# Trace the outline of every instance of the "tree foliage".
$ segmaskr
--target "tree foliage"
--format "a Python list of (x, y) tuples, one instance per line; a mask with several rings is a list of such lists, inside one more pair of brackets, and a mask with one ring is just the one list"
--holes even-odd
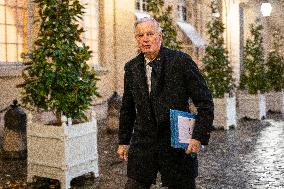
[(282, 37), (279, 27), (278, 29), (276, 28), (273, 33), (273, 41), (272, 48), (269, 53), (268, 56), (266, 64), (267, 68), (267, 78), (269, 85), (269, 89), (272, 90), (277, 91), (281, 91), (284, 87), (284, 58), (281, 54), (281, 48), (283, 45), (283, 35)]
[(170, 48), (175, 49), (181, 49), (181, 43), (177, 38), (177, 33), (176, 29), (175, 24), (172, 17), (171, 18), (172, 12), (172, 7), (170, 6), (165, 7), (165, 5), (164, 0), (147, 0), (147, 9), (150, 14), (160, 23), (163, 31), (163, 45)]
[(251, 24), (250, 27), (250, 38), (247, 39), (245, 44), (244, 53), (243, 70), (241, 74), (240, 88), (244, 90), (247, 90), (249, 94), (255, 94), (259, 91), (262, 93), (266, 92), (268, 87), (267, 88), (266, 69), (264, 57), (263, 40), (263, 38), (261, 32), (263, 28), (261, 24), (260, 24), (258, 20), (256, 20), (255, 24)]
[(39, 9), (40, 21), (40, 29), (29, 57), (30, 61), (26, 63), (26, 68), (23, 73), (24, 82), (23, 87), (22, 99), (25, 104), (33, 106), (43, 110), (54, 111), (57, 115), (62, 113), (71, 118), (84, 118), (84, 111), (89, 108), (94, 97), (98, 95), (96, 85), (97, 78), (95, 74), (89, 67), (86, 61), (90, 59), (92, 53), (87, 45), (80, 39), (84, 30), (79, 23), (82, 18), (84, 7), (80, 4), (79, 0), (34, 0)]
[[(224, 46), (224, 40), (223, 35), (225, 28), (220, 17), (215, 17), (213, 16), (211, 21), (207, 25), (207, 32), (209, 36), (209, 43), (205, 50), (205, 55), (203, 59), (204, 68), (203, 73), (208, 83), (209, 88), (215, 98), (223, 98), (225, 93), (230, 93), (234, 86), (233, 84), (232, 69), (230, 63), (228, 59), (228, 53)], [(217, 8), (213, 1), (211, 5), (212, 14), (217, 12)]]

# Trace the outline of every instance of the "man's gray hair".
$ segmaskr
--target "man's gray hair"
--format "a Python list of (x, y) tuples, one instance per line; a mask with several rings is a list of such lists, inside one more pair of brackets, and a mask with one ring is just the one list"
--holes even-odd
[(135, 23), (134, 25), (135, 29), (138, 24), (150, 21), (154, 23), (158, 32), (162, 32), (162, 29), (159, 22), (155, 19), (152, 17), (145, 17), (141, 18), (138, 18)]

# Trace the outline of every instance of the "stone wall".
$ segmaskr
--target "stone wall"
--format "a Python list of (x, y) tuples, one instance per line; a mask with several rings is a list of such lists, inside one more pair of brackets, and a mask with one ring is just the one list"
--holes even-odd
[[(20, 88), (16, 88), (16, 84), (17, 85), (23, 82), (22, 78), (21, 77), (21, 72), (23, 68), (24, 67), (20, 64), (8, 64), (10, 65), (4, 64), (0, 64), (0, 81), (1, 85), (0, 94), (0, 110), (2, 110), (10, 105), (14, 99), (16, 99), (20, 102), (20, 94), (21, 90)], [(3, 136), (4, 118), (5, 111), (1, 113), (0, 114), (0, 143), (1, 145), (1, 140)]]

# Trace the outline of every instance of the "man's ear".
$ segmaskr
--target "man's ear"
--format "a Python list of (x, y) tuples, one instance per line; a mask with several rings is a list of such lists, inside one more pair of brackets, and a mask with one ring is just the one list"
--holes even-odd
[(163, 38), (163, 33), (161, 32), (159, 32), (159, 36), (162, 41)]

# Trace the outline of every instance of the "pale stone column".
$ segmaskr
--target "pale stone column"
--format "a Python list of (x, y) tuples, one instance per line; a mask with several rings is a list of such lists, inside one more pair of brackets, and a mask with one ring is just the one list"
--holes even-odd
[(240, 21), (239, 6), (239, 2), (238, 2), (234, 0), (222, 0), (222, 16), (223, 22), (225, 26), (225, 30), (224, 35), (225, 45), (228, 51), (229, 55), (229, 60), (231, 64), (233, 71), (233, 76), (237, 85), (238, 85), (240, 77)]
[(134, 13), (135, 9), (135, 1), (131, 0), (102, 0), (100, 7), (100, 25), (101, 23), (100, 32), (100, 41), (101, 59), (103, 66), (107, 69), (108, 73), (100, 79), (105, 81), (101, 81), (101, 90), (103, 94), (109, 97), (113, 91), (117, 91), (121, 95), (123, 91), (123, 78), (124, 72), (123, 68), (125, 63), (135, 56), (136, 52), (136, 47), (134, 39), (134, 27), (135, 17)]
[(114, 51), (115, 38), (114, 37), (115, 30), (114, 15), (114, 4), (113, 0), (102, 0), (101, 2), (100, 0), (99, 12), (100, 10), (99, 18), (99, 22), (100, 28), (99, 35), (100, 43), (99, 41), (100, 59), (100, 63), (102, 67), (106, 70), (107, 70), (107, 73), (98, 77), (100, 77), (100, 81), (98, 82), (98, 86), (100, 94), (101, 94), (102, 98), (101, 98), (96, 101), (104, 102), (110, 95), (111, 97), (111, 91), (115, 90), (114, 89), (114, 85), (113, 81), (114, 75), (114, 66), (113, 66), (115, 62)]
[(268, 52), (272, 49), (271, 45), (271, 41), (269, 37), (269, 36), (273, 34), (271, 33), (270, 29), (271, 27), (270, 24), (270, 16), (266, 16), (266, 17), (261, 16), (260, 18), (262, 26), (263, 26), (262, 35), (263, 39), (263, 43), (264, 57), (265, 61), (266, 61), (268, 56)]
[(114, 79), (114, 89), (121, 95), (123, 92), (124, 69), (124, 65), (137, 54), (138, 50), (134, 36), (135, 8), (135, 1), (131, 0), (114, 0), (115, 4), (114, 3), (115, 11), (115, 17), (114, 40), (114, 60), (115, 58), (114, 67), (115, 72)]

